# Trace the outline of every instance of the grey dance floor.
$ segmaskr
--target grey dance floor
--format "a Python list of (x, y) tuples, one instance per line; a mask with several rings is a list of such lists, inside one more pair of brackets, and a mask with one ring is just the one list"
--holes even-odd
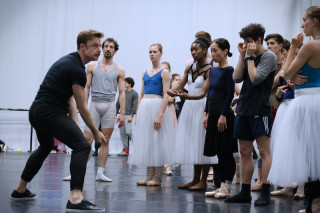
[[(149, 213), (180, 212), (182, 213), (189, 212), (246, 213), (250, 212), (265, 213), (275, 212), (280, 213), (298, 212), (298, 210), (303, 209), (304, 204), (304, 200), (296, 201), (289, 197), (273, 197), (271, 205), (262, 207), (256, 207), (252, 204), (225, 204), (223, 200), (219, 200), (212, 198), (206, 198), (203, 192), (192, 192), (185, 190), (178, 190), (177, 185), (191, 180), (193, 173), (193, 166), (185, 166), (177, 167), (174, 171), (174, 176), (170, 177), (164, 176), (162, 187), (150, 187), (136, 186), (136, 182), (145, 178), (146, 169), (127, 166), (127, 157), (110, 156), (107, 163), (106, 170), (106, 174), (114, 181), (110, 183), (95, 182), (95, 176), (97, 168), (97, 157), (92, 157), (88, 164), (83, 193), (85, 198), (94, 203), (105, 208), (107, 212), (123, 212), (138, 213), (151, 212)], [(11, 202), (9, 196), (19, 180), (22, 170), (30, 153), (20, 153), (8, 152), (6, 153), (0, 153), (0, 213), (7, 213), (13, 212), (34, 213), (65, 212), (66, 203), (69, 197), (69, 182), (63, 182), (62, 178), (69, 175), (70, 154), (50, 154), (40, 171), (29, 185), (29, 189), (38, 195), (36, 201), (20, 202)], [(239, 185), (233, 184), (232, 189), (233, 194), (239, 191)], [(260, 193), (252, 192), (253, 201)], [(214, 188), (209, 184), (208, 191)]]

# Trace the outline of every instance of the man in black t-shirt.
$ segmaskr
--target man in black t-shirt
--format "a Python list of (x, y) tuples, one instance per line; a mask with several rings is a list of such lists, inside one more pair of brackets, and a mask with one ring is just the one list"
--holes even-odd
[[(31, 154), (22, 173), (20, 181), (16, 188), (11, 195), (11, 200), (16, 201), (22, 201), (35, 199), (36, 195), (30, 192), (27, 188), (27, 183), (31, 181), (40, 169), (44, 161), (51, 151), (54, 145), (54, 137), (67, 145), (73, 150), (70, 164), (71, 178), (70, 187), (71, 191), (70, 195), (70, 199), (67, 204), (67, 211), (80, 211), (104, 212), (105, 210), (83, 199), (82, 191), (86, 169), (87, 161), (91, 148), (77, 124), (71, 117), (66, 114), (74, 107), (69, 106), (69, 101), (73, 95), (75, 102), (82, 117), (93, 133), (96, 141), (101, 142), (106, 142), (104, 136), (95, 126), (89, 111), (86, 105), (85, 87), (86, 83), (86, 75), (84, 65), (93, 60), (98, 60), (101, 50), (101, 40), (103, 33), (93, 30), (86, 30), (79, 33), (77, 40), (77, 52), (72, 53), (61, 58), (51, 66), (42, 83), (35, 99), (29, 111), (29, 120), (36, 132), (40, 144), (39, 148)], [(76, 105), (73, 102), (72, 106)]]
[(264, 38), (265, 28), (259, 24), (250, 24), (241, 30), (240, 36), (245, 41), (238, 44), (238, 49), (240, 53), (238, 64), (233, 74), (234, 81), (237, 83), (243, 81), (243, 83), (236, 110), (237, 114), (234, 129), (234, 137), (238, 139), (240, 144), (242, 184), (241, 192), (225, 200), (228, 203), (238, 203), (251, 202), (251, 195), (250, 191), (251, 185), (251, 180), (254, 168), (252, 156), (252, 151), (253, 141), (256, 140), (262, 159), (261, 180), (262, 178), (263, 188), (259, 198), (253, 203), (256, 205), (268, 205), (270, 202), (270, 184), (267, 180), (268, 175), (272, 161), (270, 149), (271, 117), (271, 105), (269, 101), (277, 63), (276, 55), (271, 51), (264, 48), (262, 43)]

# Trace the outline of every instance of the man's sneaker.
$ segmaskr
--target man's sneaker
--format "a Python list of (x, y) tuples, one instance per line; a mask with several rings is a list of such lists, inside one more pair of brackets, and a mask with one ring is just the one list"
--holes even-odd
[(243, 195), (241, 192), (233, 196), (226, 199), (225, 202), (228, 203), (251, 203), (252, 198), (251, 195)]
[(68, 176), (62, 179), (64, 181), (71, 181), (71, 175)]
[(15, 190), (12, 193), (10, 199), (13, 201), (25, 201), (34, 200), (37, 196), (36, 194), (32, 193), (27, 189), (26, 190), (24, 193), (20, 193)]
[(68, 202), (66, 206), (66, 212), (105, 212), (105, 208), (100, 208), (86, 200), (83, 199), (81, 202), (81, 203), (76, 204), (72, 204), (68, 199)]
[(119, 153), (118, 152), (118, 156), (128, 156), (129, 154), (129, 150), (130, 149), (127, 148), (123, 149), (123, 151)]

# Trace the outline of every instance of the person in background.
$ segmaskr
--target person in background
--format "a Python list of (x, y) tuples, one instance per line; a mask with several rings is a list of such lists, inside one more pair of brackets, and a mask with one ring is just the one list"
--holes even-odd
[[(120, 128), (119, 127), (121, 140), (122, 140), (123, 148), (122, 152), (118, 153), (118, 156), (128, 156), (129, 152), (129, 141), (131, 140), (132, 134), (132, 127), (133, 119), (136, 113), (137, 105), (139, 97), (138, 93), (134, 90), (133, 89), (135, 83), (133, 79), (134, 78), (128, 77), (126, 78), (125, 79), (125, 95), (126, 99), (125, 112), (125, 124), (121, 127)], [(119, 97), (116, 104), (116, 109), (118, 115), (120, 108), (120, 104)]]

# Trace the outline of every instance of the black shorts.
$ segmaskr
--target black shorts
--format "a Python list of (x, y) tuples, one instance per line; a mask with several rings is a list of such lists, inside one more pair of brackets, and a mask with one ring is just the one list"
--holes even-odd
[(261, 136), (266, 136), (270, 137), (271, 131), (271, 114), (267, 114), (269, 115), (260, 116), (256, 115), (257, 116), (236, 116), (233, 135), (234, 138), (241, 140), (253, 141)]

